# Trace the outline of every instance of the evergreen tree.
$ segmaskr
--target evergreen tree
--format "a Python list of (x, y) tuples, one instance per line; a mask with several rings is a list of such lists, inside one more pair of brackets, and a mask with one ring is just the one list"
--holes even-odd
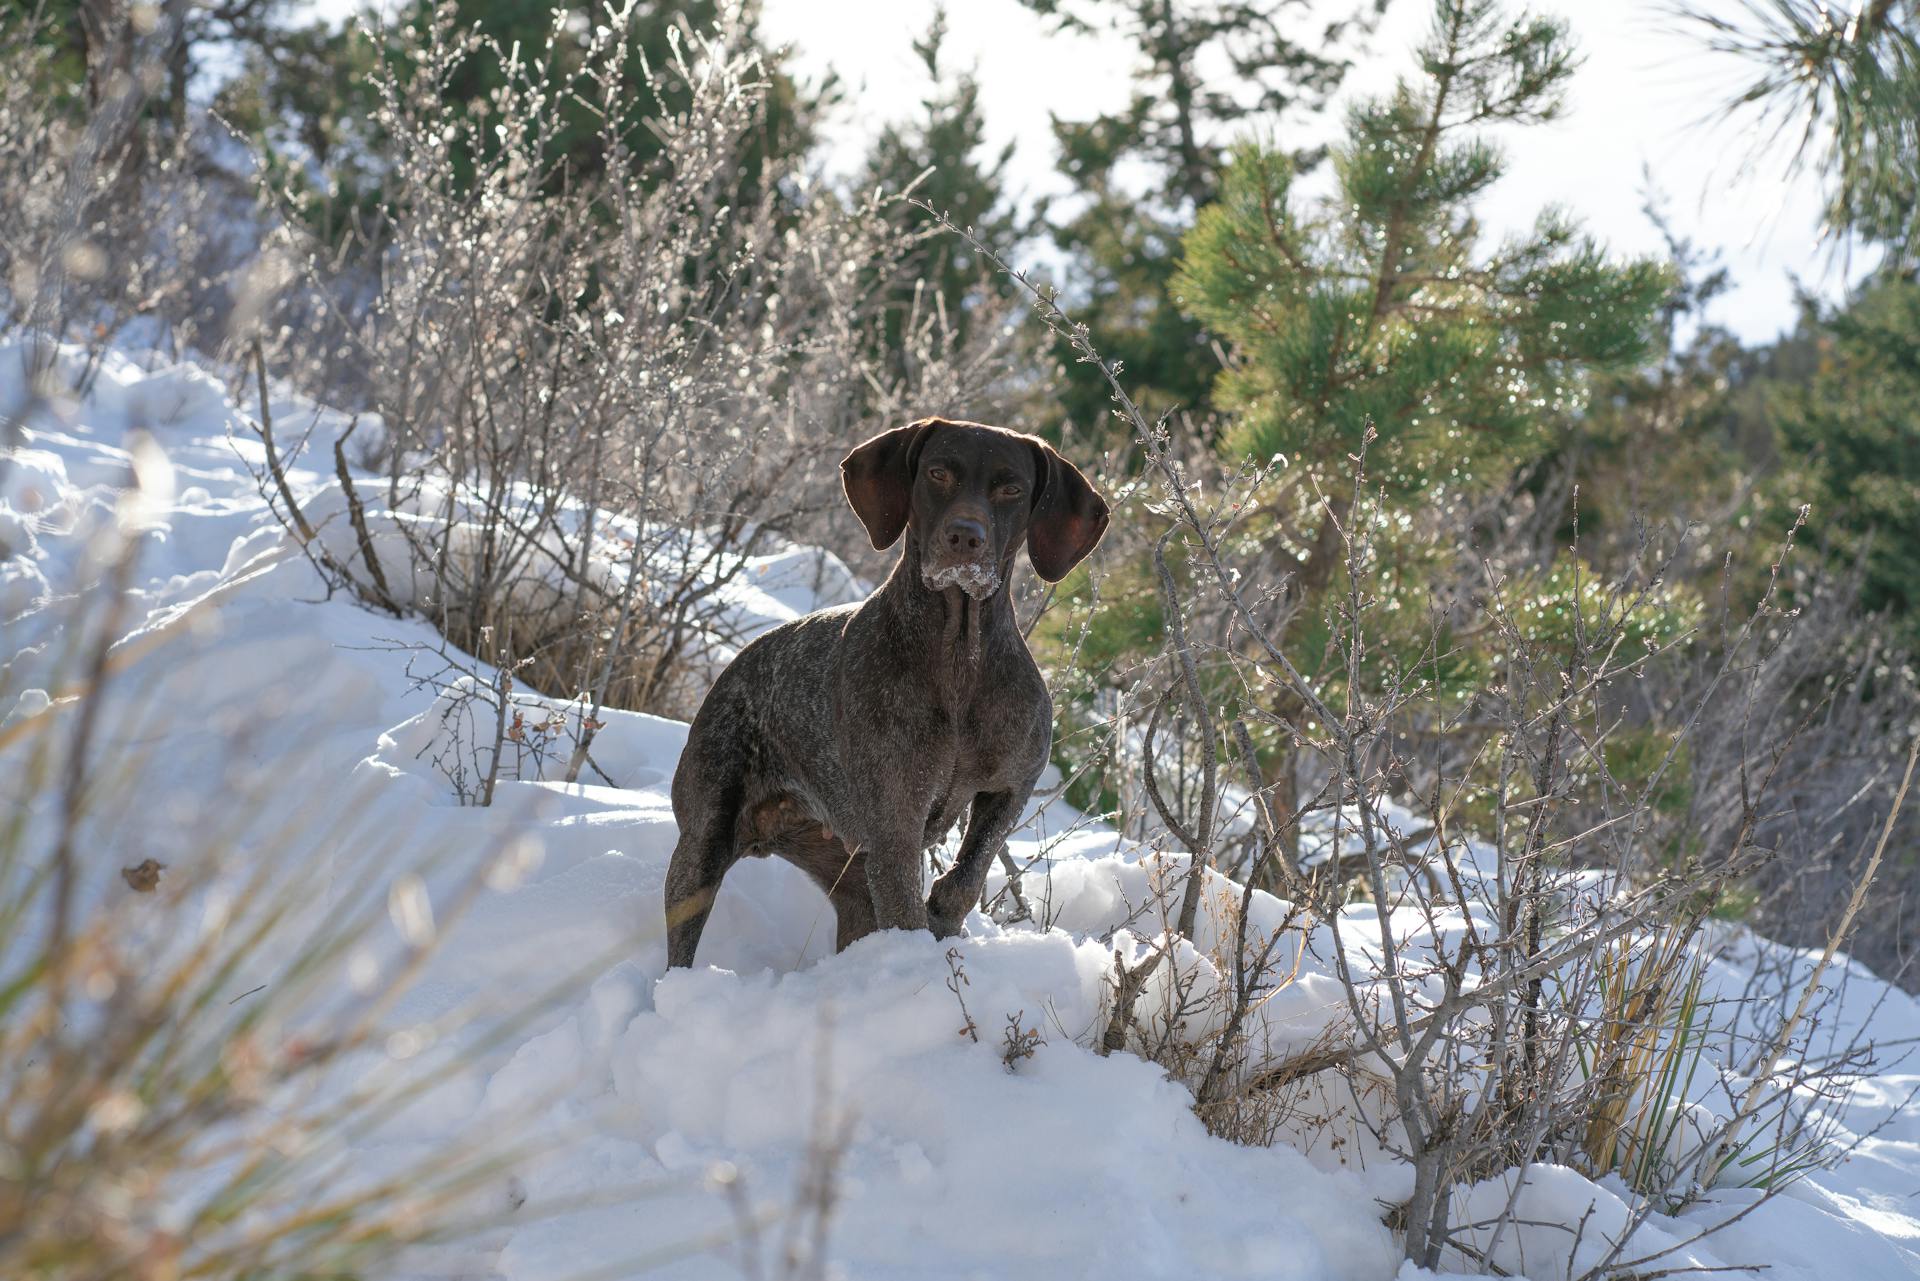
[[(1306, 10), (1305, 0), (1022, 0), (1061, 30), (1084, 34), (1114, 30), (1139, 51), (1132, 98), (1124, 111), (1083, 121), (1053, 120), (1063, 172), (1077, 187), (1072, 216), (1054, 225), (1054, 239), (1072, 263), (1069, 290), (1076, 310), (1100, 336), (1104, 353), (1124, 365), (1132, 392), (1149, 411), (1206, 410), (1218, 362), (1208, 334), (1169, 297), (1181, 237), (1197, 211), (1216, 197), (1224, 143), (1235, 127), (1251, 121), (1275, 121), (1292, 108), (1311, 110), (1326, 103), (1348, 67), (1339, 51), (1353, 35), (1369, 30), (1386, 0), (1355, 4), (1346, 18), (1325, 25), (1320, 43), (1310, 46), (1285, 33), (1285, 19)], [(1077, 424), (1103, 424), (1110, 408), (1102, 379), (1063, 348), (1057, 351), (1062, 413)]]
[(1890, 613), (1910, 644), (1920, 643), (1920, 282), (1889, 280), (1870, 289), (1852, 305), (1820, 321), (1814, 330), (1817, 365), (1805, 383), (1777, 387), (1769, 400), (1787, 473), (1773, 486), (1781, 516), (1802, 503), (1811, 504), (1813, 527), (1843, 565), (1863, 557), (1862, 605)]
[(374, 123), (378, 107), (372, 77), (379, 55), (375, 44), (349, 23), (316, 22), (271, 30), (247, 51), (240, 72), (215, 96), (214, 111), (233, 128), (254, 142), (282, 189), (310, 192), (318, 175), (326, 197), (311, 199), (308, 214), (325, 241), (334, 242), (347, 227), (375, 206), (379, 182), (379, 133)]
[(1910, 274), (1920, 265), (1920, 6), (1913, 0), (1866, 0), (1855, 6), (1832, 5), (1825, 0), (1742, 0), (1743, 16), (1729, 16), (1722, 8), (1681, 7), (1705, 31), (1710, 47), (1747, 60), (1758, 72), (1736, 97), (1731, 108), (1757, 111), (1761, 138), (1794, 137), (1793, 166), (1810, 165), (1827, 183), (1829, 229), (1854, 233), (1887, 249), (1891, 267)]
[[(950, 73), (941, 56), (948, 29), (945, 5), (937, 6), (927, 34), (912, 46), (925, 71), (927, 90), (919, 119), (883, 126), (865, 165), (864, 186), (894, 193), (909, 190), (963, 226), (975, 228), (984, 243), (1009, 254), (1029, 236), (1028, 226), (1006, 194), (1013, 142), (989, 151), (977, 80), (971, 72)], [(961, 237), (942, 235), (923, 240), (918, 253), (905, 265), (905, 279), (895, 288), (888, 335), (889, 346), (898, 351), (904, 318), (939, 303), (956, 340), (969, 334), (978, 302), (987, 293), (1005, 296), (1012, 286), (999, 272), (980, 261), (970, 245)]]
[[(1630, 366), (1647, 356), (1655, 312), (1668, 292), (1668, 273), (1654, 260), (1614, 261), (1557, 211), (1543, 213), (1531, 232), (1482, 253), (1472, 205), (1503, 173), (1500, 152), (1481, 133), (1487, 125), (1536, 123), (1554, 116), (1575, 60), (1564, 24), (1544, 18), (1507, 22), (1492, 0), (1438, 0), (1434, 32), (1418, 54), (1423, 74), (1351, 112), (1347, 139), (1333, 150), (1337, 191), (1316, 208), (1295, 197), (1292, 158), (1261, 146), (1243, 146), (1227, 173), (1220, 201), (1199, 213), (1173, 286), (1181, 304), (1230, 344), (1231, 360), (1216, 382), (1217, 401), (1232, 417), (1229, 446), (1262, 457), (1285, 455), (1336, 496), (1334, 516), (1353, 500), (1340, 475), (1370, 424), (1381, 436), (1373, 451), (1373, 479), (1405, 497), (1442, 505), (1540, 451), (1580, 399), (1589, 371)], [(1331, 525), (1311, 506), (1298, 516), (1302, 589), (1314, 591), (1332, 571)]]
[[(1731, 280), (1718, 255), (1675, 231), (1661, 203), (1650, 195), (1644, 211), (1663, 236), (1674, 284), (1657, 313), (1652, 358), (1638, 366), (1603, 372), (1593, 379), (1586, 405), (1567, 431), (1555, 433), (1548, 452), (1516, 475), (1502, 513), (1508, 523), (1507, 544), (1542, 562), (1577, 540), (1584, 553), (1607, 565), (1630, 562), (1652, 524), (1672, 534), (1695, 522), (1714, 535), (1689, 539), (1667, 570), (1669, 576), (1706, 586), (1723, 574), (1728, 546), (1719, 535), (1750, 509), (1756, 477), (1777, 464), (1774, 429), (1764, 409), (1765, 390), (1796, 358), (1786, 342), (1751, 348), (1710, 318), (1709, 309), (1727, 290)], [(1755, 531), (1766, 538), (1783, 534), (1791, 519)]]
[[(1553, 118), (1576, 61), (1564, 23), (1540, 18), (1507, 19), (1492, 0), (1438, 0), (1432, 33), (1417, 54), (1421, 74), (1351, 111), (1345, 139), (1333, 151), (1336, 191), (1318, 204), (1297, 196), (1293, 158), (1269, 148), (1243, 145), (1227, 170), (1218, 202), (1200, 211), (1172, 286), (1177, 300), (1226, 344), (1230, 358), (1213, 391), (1231, 424), (1222, 446), (1233, 455), (1283, 459), (1296, 476), (1292, 502), (1266, 515), (1296, 616), (1297, 662), (1312, 671), (1328, 652), (1319, 625), (1344, 567), (1341, 530), (1358, 518), (1351, 459), (1368, 449), (1367, 492), (1384, 494), (1396, 519), (1380, 530), (1369, 594), (1403, 595), (1373, 615), (1382, 627), (1400, 619), (1406, 636), (1375, 635), (1378, 662), (1404, 671), (1430, 641), (1430, 593), (1448, 579), (1475, 497), (1545, 449), (1580, 405), (1593, 372), (1631, 367), (1645, 358), (1670, 278), (1654, 260), (1615, 261), (1556, 211), (1491, 251), (1481, 249), (1473, 205), (1502, 174), (1501, 155), (1483, 133), (1491, 124), (1532, 124)], [(1519, 613), (1549, 627), (1584, 574), (1559, 564), (1507, 585)], [(1282, 738), (1267, 760), (1280, 802), (1293, 806), (1292, 753)], [(1464, 684), (1471, 684), (1476, 656), (1448, 638), (1443, 645)], [(1301, 708), (1282, 704), (1280, 718), (1297, 721)]]
[[(553, 0), (413, 0), (415, 24), (431, 21), (437, 11), (447, 14), (455, 30), (479, 32), (503, 48), (518, 46), (528, 58), (549, 58), (563, 71), (577, 64), (591, 27), (613, 22), (620, 11), (601, 3), (564, 5), (568, 20), (556, 25)], [(627, 10), (636, 82), (641, 66), (669, 67), (681, 42), (692, 32), (714, 30), (723, 13), (719, 0), (654, 0)], [(791, 78), (782, 73), (774, 50), (762, 50), (772, 84), (766, 99), (761, 145), (750, 153), (740, 175), (743, 191), (756, 187), (767, 156), (797, 154), (811, 147), (813, 110)], [(569, 181), (589, 178), (605, 165), (597, 105), (575, 100), (554, 103), (564, 122), (558, 146), (564, 157)], [(661, 85), (660, 101), (634, 100), (620, 134), (631, 164), (644, 167), (658, 152), (658, 140), (645, 123), (654, 116), (678, 114), (690, 97), (690, 90), (669, 80)], [(503, 71), (496, 60), (482, 58), (464, 64), (449, 90), (468, 103), (483, 103), (500, 83)], [(759, 4), (749, 3), (735, 7), (728, 17), (745, 38), (758, 46)]]
[[(322, 22), (295, 29), (277, 28), (253, 44), (244, 75), (222, 93), (221, 111), (263, 144), (290, 183), (298, 187), (312, 166), (324, 170), (330, 188), (326, 201), (315, 200), (314, 217), (339, 220), (338, 206), (367, 209), (376, 204), (380, 174), (369, 158), (380, 153), (378, 114), (365, 74), (375, 59), (405, 59), (407, 41), (370, 40), (358, 30)], [(602, 4), (555, 5), (533, 0), (411, 0), (389, 26), (394, 31), (442, 29), (453, 43), (483, 39), (526, 60), (547, 62), (558, 80), (580, 65), (593, 25), (613, 20), (615, 11)], [(809, 94), (784, 72), (774, 51), (762, 50), (770, 81), (759, 138), (738, 172), (742, 199), (757, 193), (768, 158), (803, 153), (812, 146), (815, 116), (837, 91), (831, 80)], [(668, 68), (691, 33), (713, 29), (721, 14), (717, 0), (656, 0), (630, 8), (630, 80), (639, 83), (641, 68)], [(555, 186), (591, 180), (606, 164), (600, 107), (579, 95), (559, 95), (552, 107), (560, 115), (550, 180)], [(633, 95), (618, 123), (627, 163), (642, 171), (659, 155), (659, 141), (647, 122), (683, 111), (691, 91), (668, 76), (657, 76), (655, 95)], [(445, 92), (469, 110), (482, 115), (506, 73), (499, 58), (472, 55), (456, 67)], [(731, 12), (735, 31), (757, 47), (758, 8), (750, 4)], [(469, 172), (480, 156), (452, 155), (456, 171)]]
[(1826, 185), (1828, 228), (1882, 247), (1887, 255), (1866, 289), (1846, 306), (1824, 316), (1809, 302), (1801, 327), (1767, 352), (1764, 411), (1775, 435), (1777, 473), (1762, 487), (1759, 515), (1770, 523), (1785, 523), (1802, 502), (1811, 505), (1811, 532), (1840, 568), (1860, 565), (1863, 607), (1889, 612), (1910, 644), (1920, 636), (1920, 409), (1920, 153), (1920, 6), (1912, 0), (1868, 0), (1849, 8), (1808, 0), (1743, 0), (1739, 14), (1684, 6), (1717, 50), (1746, 59), (1758, 72), (1732, 104), (1758, 113), (1764, 145), (1782, 137), (1791, 140), (1790, 165), (1815, 171)]
[(127, 70), (126, 57), (137, 44), (159, 34), (165, 47), (152, 50), (160, 73), (147, 88), (154, 118), (177, 132), (186, 122), (189, 92), (227, 65), (273, 48), (300, 6), (297, 0), (219, 0), (218, 4), (173, 0), (142, 4), (139, 0), (32, 0), (21, 7), (48, 20), (37, 36), (56, 48), (55, 71), (62, 81), (54, 90), (81, 99), (90, 110), (100, 106), (112, 74)]
[(77, 118), (95, 118), (130, 90), (136, 97), (136, 114), (115, 142), (116, 196), (131, 200), (152, 164), (173, 153), (187, 135), (189, 87), (205, 77), (208, 67), (242, 49), (281, 17), (294, 0), (226, 0), (218, 4), (201, 4), (186, 0), (27, 0), (0, 19), (8, 24), (0, 38), (32, 40), (52, 53), (42, 68), (49, 83), (36, 87)]
[(1247, 119), (1276, 119), (1291, 107), (1317, 108), (1329, 99), (1348, 67), (1346, 60), (1332, 53), (1354, 28), (1368, 29), (1384, 6), (1384, 0), (1354, 5), (1349, 17), (1327, 24), (1319, 50), (1300, 43), (1283, 30), (1284, 15), (1307, 9), (1300, 0), (1022, 0), (1062, 31), (1091, 35), (1103, 29), (1116, 31), (1141, 53), (1133, 95), (1125, 111), (1082, 121), (1054, 121), (1067, 174), (1084, 183), (1111, 173), (1124, 160), (1142, 161), (1152, 169), (1168, 204), (1196, 209), (1212, 200), (1223, 161), (1222, 142), (1226, 129)]

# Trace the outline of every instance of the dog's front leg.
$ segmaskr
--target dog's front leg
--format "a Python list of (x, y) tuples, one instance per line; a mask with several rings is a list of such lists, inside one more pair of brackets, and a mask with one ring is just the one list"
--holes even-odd
[(891, 833), (870, 850), (864, 859), (877, 927), (909, 930), (929, 928), (927, 908), (922, 896), (921, 866), (924, 859), (917, 833)]
[(991, 864), (1018, 819), (1029, 791), (978, 793), (973, 800), (966, 831), (954, 865), (935, 882), (927, 903), (930, 926), (936, 937), (945, 938), (960, 934), (965, 917), (979, 898)]

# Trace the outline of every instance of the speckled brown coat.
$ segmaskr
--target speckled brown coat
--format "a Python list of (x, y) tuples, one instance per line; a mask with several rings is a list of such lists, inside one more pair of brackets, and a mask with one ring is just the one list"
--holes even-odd
[[(1023, 542), (1037, 573), (1055, 582), (1090, 552), (1107, 525), (1107, 506), (1077, 470), (1037, 438), (979, 424), (928, 419), (876, 436), (842, 463), (847, 497), (878, 549), (906, 537), (889, 579), (864, 603), (824, 610), (771, 630), (747, 646), (719, 678), (696, 716), (673, 781), (672, 798), (680, 830), (664, 892), (671, 966), (691, 965), (720, 879), (739, 857), (776, 855), (800, 867), (828, 894), (838, 916), (838, 948), (878, 928), (930, 928), (941, 938), (956, 934), (1049, 757), (1051, 699), (1015, 622), (1007, 586)], [(942, 839), (964, 812), (968, 822), (956, 863), (921, 897), (925, 850)]]

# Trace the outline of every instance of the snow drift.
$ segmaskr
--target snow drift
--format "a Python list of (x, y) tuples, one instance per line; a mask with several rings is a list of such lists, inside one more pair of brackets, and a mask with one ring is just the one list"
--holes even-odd
[[(19, 346), (0, 348), (0, 411), (23, 414), (0, 462), (0, 622), (8, 721), (48, 714), (59, 695), (60, 602), (93, 572), (89, 536), (141, 472), (142, 528), (107, 735), (130, 822), (189, 867), (195, 833), (223, 822), (249, 856), (310, 884), (315, 917), (394, 902), (391, 936), (352, 963), (390, 966), (400, 934), (439, 927), (439, 948), (390, 1016), (389, 1055), (434, 1064), (434, 1087), (342, 1154), (364, 1170), (399, 1169), (457, 1136), (536, 1132), (546, 1140), (497, 1179), (479, 1233), (419, 1257), (420, 1272), (526, 1281), (606, 1275), (739, 1276), (744, 1223), (789, 1214), (824, 1143), (840, 1149), (827, 1256), (848, 1277), (1126, 1276), (1411, 1279), (1382, 1217), (1404, 1190), (1404, 1169), (1329, 1107), (1272, 1148), (1241, 1147), (1207, 1135), (1185, 1089), (1139, 1058), (1092, 1052), (1115, 954), (1143, 945), (1122, 923), (1167, 867), (1057, 804), (1035, 809), (1011, 843), (1018, 862), (1044, 855), (1044, 922), (1003, 926), (975, 912), (954, 957), (932, 937), (879, 934), (832, 956), (832, 913), (811, 883), (779, 861), (743, 861), (726, 880), (694, 971), (665, 975), (659, 893), (675, 834), (667, 790), (686, 726), (633, 712), (605, 711), (591, 781), (567, 786), (526, 756), (503, 771), (490, 809), (456, 805), (444, 757), (458, 728), (463, 686), (417, 682), (418, 662), (440, 643), (431, 629), (326, 593), (257, 490), (260, 446), (218, 379), (204, 369), (111, 352), (86, 399), (28, 405)], [(1629, 1253), (1674, 1247), (1658, 1267), (1748, 1270), (1771, 1279), (1920, 1277), (1920, 1114), (1906, 1104), (1920, 1077), (1895, 1073), (1856, 1080), (1836, 1118), (1854, 1153), (1749, 1212), (1757, 1192), (1712, 1192), (1678, 1218), (1653, 1217)], [(1530, 1226), (1492, 1245), (1497, 1267), (1538, 1280), (1580, 1275), (1627, 1220), (1630, 1191), (1559, 1167), (1534, 1167), (1468, 1189), (1465, 1213), (1518, 1201)], [(747, 634), (858, 591), (849, 573), (826, 553), (794, 547), (758, 560), (723, 592), (731, 635)], [(1342, 1020), (1343, 999), (1309, 935), (1295, 980), (1263, 1008), (1261, 1035), (1273, 1053), (1308, 1045)], [(1853, 966), (1823, 1016), (1888, 1044), (1920, 1036), (1920, 1006)], [(274, 419), (313, 429), (288, 478), (323, 520), (338, 502), (330, 448), (347, 419), (289, 396), (272, 404)], [(1733, 994), (1777, 949), (1732, 930), (1708, 969), (1714, 988)], [(84, 893), (122, 895), (119, 849), (90, 852)], [(1010, 1068), (999, 1042), (1009, 1015), (1045, 1040)], [(527, 725), (565, 714), (549, 700), (518, 694)], [(202, 904), (254, 868), (227, 868), (194, 893)], [(479, 873), (489, 887), (457, 915), (448, 904)], [(503, 1039), (497, 1015), (532, 1004), (535, 1014)], [(399, 876), (416, 877), (422, 903), (388, 894)], [(1260, 896), (1255, 910), (1277, 923), (1285, 906)], [(49, 799), (12, 795), (33, 813)]]

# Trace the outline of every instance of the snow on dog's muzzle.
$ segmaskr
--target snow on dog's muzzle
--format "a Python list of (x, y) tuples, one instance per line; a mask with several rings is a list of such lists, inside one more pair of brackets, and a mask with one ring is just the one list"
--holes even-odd
[(973, 599), (980, 600), (992, 595), (1000, 585), (1000, 574), (991, 564), (972, 562), (940, 567), (923, 573), (923, 581), (931, 590), (940, 591), (952, 587), (958, 587)]

